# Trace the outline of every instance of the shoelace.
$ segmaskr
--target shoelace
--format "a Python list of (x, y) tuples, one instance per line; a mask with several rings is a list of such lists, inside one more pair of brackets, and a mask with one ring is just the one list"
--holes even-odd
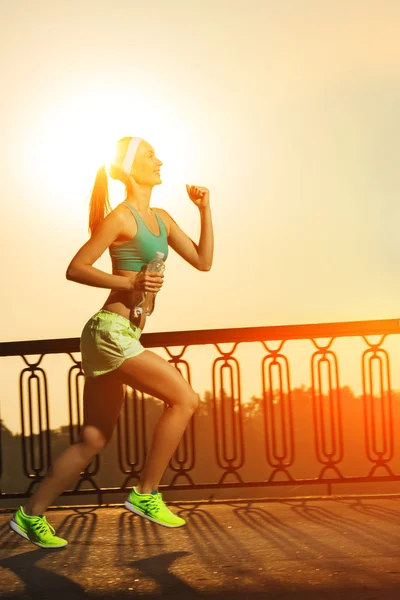
[(162, 506), (163, 502), (161, 493), (156, 493), (158, 494), (154, 495), (150, 498), (144, 502), (146, 509), (156, 510), (158, 511)]
[(32, 527), (40, 533), (49, 535), (53, 535), (55, 534), (55, 530), (50, 523), (48, 523), (45, 516), (41, 517), (37, 517), (37, 519), (32, 525)]

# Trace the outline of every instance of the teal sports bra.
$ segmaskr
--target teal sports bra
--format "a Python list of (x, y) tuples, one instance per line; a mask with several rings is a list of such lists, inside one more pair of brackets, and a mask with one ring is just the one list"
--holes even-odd
[(151, 232), (136, 209), (126, 201), (121, 203), (130, 209), (136, 220), (138, 229), (134, 238), (115, 247), (109, 247), (113, 270), (118, 269), (140, 271), (142, 267), (155, 257), (157, 251), (164, 252), (164, 262), (168, 255), (168, 245), (166, 228), (162, 220), (155, 211), (160, 230), (160, 234), (156, 235)]

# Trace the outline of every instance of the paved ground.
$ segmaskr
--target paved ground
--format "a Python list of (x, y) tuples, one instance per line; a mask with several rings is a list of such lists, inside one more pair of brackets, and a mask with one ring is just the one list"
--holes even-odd
[(121, 506), (96, 509), (50, 509), (46, 514), (58, 534), (70, 541), (64, 550), (44, 551), (22, 539), (9, 529), (8, 522), (12, 513), (0, 510), (0, 599), (79, 600), (85, 598), (154, 598), (167, 597), (179, 599), (293, 599), (297, 600), (348, 599), (367, 600), (398, 599), (400, 595), (400, 498), (290, 499), (286, 501), (235, 501), (207, 503), (174, 503), (173, 510), (189, 520), (186, 526), (175, 530), (162, 527), (132, 514)]

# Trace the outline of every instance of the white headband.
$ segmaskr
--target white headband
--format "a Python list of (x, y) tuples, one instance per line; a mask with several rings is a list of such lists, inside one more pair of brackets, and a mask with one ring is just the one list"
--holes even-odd
[(123, 171), (129, 176), (130, 175), (135, 156), (139, 145), (143, 138), (137, 137), (133, 137), (129, 143), (123, 162), (121, 166)]

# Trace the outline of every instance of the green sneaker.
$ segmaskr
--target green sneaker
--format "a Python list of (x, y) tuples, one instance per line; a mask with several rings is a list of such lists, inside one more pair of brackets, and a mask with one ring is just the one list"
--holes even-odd
[(167, 507), (162, 499), (162, 494), (154, 490), (151, 494), (139, 494), (134, 486), (128, 498), (125, 502), (125, 507), (132, 512), (148, 519), (154, 522), (167, 527), (179, 527), (186, 524), (186, 521), (180, 517), (176, 515)]
[(66, 546), (68, 542), (61, 538), (55, 536), (55, 530), (47, 521), (45, 515), (33, 516), (26, 515), (21, 505), (12, 518), (9, 523), (12, 530), (33, 543), (42, 548), (60, 548)]

